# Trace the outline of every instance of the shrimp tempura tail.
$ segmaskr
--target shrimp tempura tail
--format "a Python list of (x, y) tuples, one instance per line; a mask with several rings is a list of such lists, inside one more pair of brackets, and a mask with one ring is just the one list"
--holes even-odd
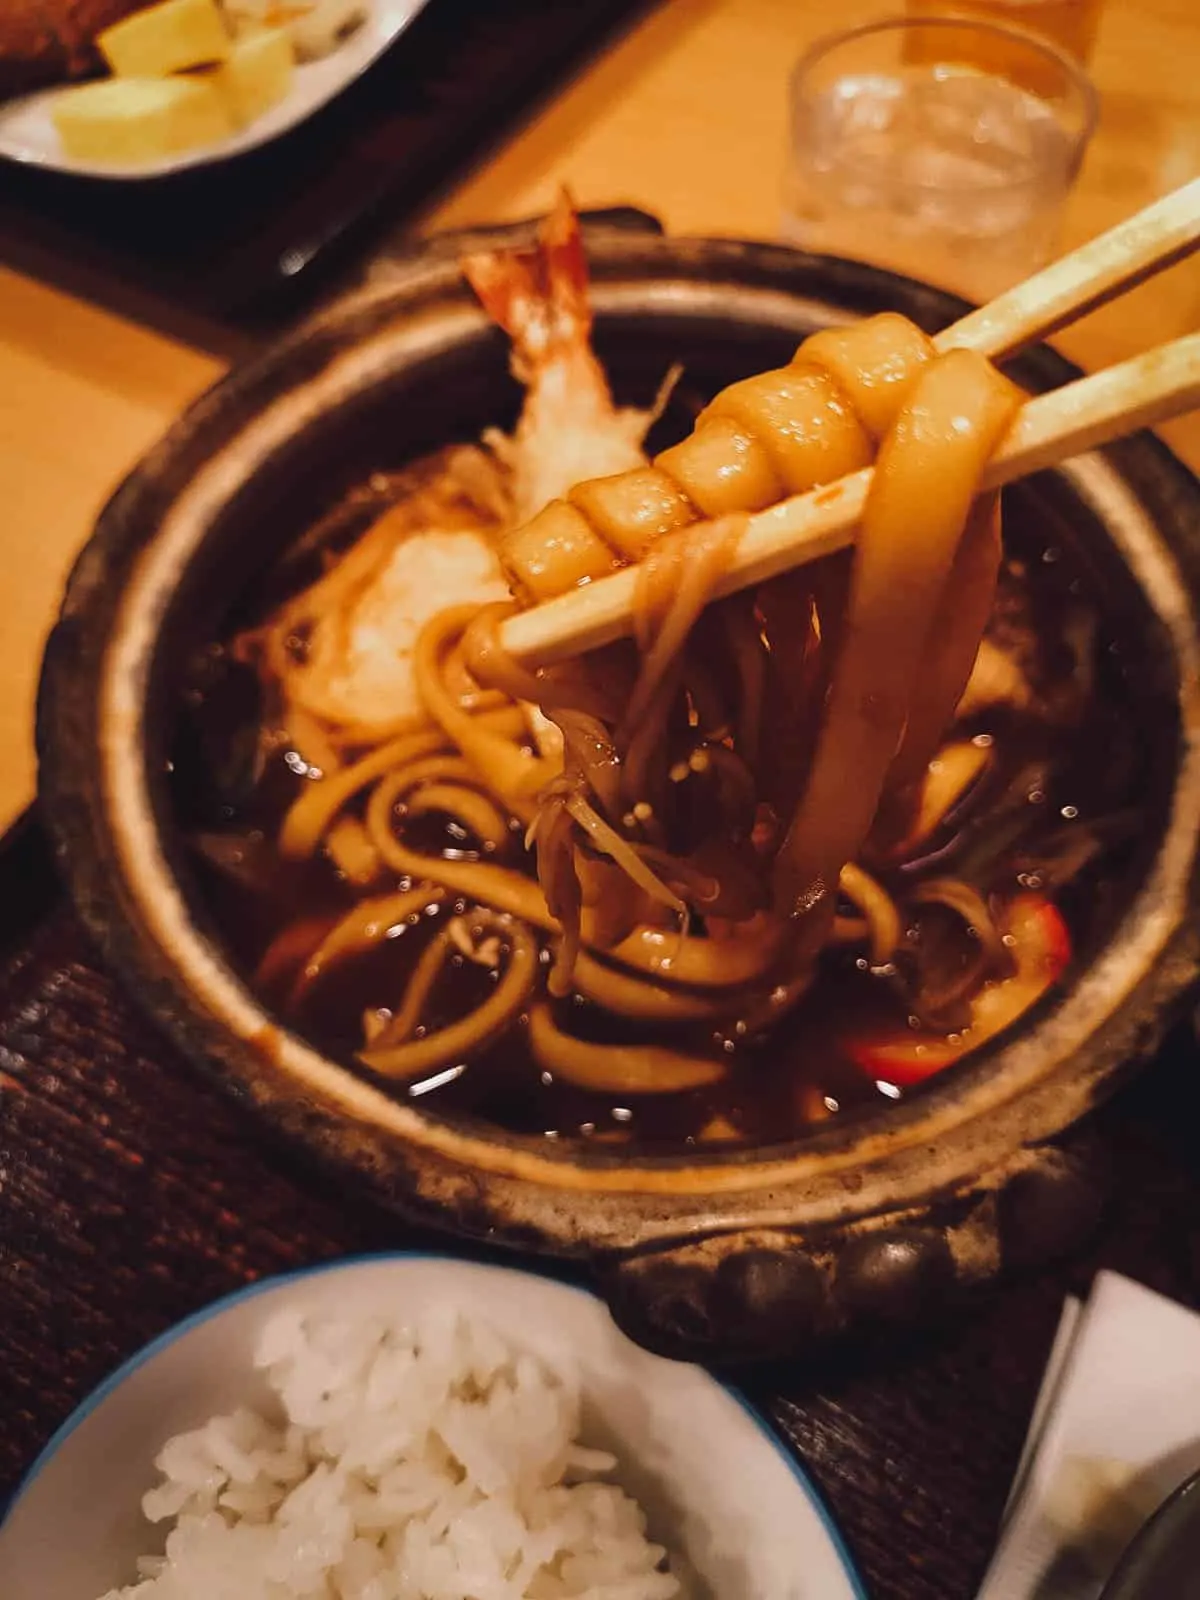
[(587, 263), (578, 216), (568, 191), (564, 188), (539, 230), (535, 247), (525, 251), (487, 251), (464, 257), (461, 268), (489, 316), (512, 339), (514, 370), (519, 378), (538, 368), (555, 348), (580, 344), (588, 338), (591, 325)]

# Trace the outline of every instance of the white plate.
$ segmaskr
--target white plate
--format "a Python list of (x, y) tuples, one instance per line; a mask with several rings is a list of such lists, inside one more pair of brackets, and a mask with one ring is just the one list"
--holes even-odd
[(283, 1307), (372, 1316), (447, 1302), (485, 1318), (515, 1345), (536, 1353), (553, 1370), (578, 1377), (585, 1404), (585, 1441), (614, 1450), (621, 1463), (620, 1480), (648, 1511), (650, 1534), (677, 1558), (688, 1600), (865, 1600), (865, 1594), (826, 1511), (804, 1473), (746, 1402), (698, 1367), (666, 1361), (639, 1348), (618, 1331), (605, 1305), (587, 1292), (536, 1274), (439, 1256), (397, 1254), (332, 1265), (253, 1286), (190, 1318), (132, 1359), (86, 1401), (40, 1455), (0, 1528), (0, 1592), (6, 1600), (91, 1600), (128, 1577), (150, 1534), (139, 1513), (140, 1497), (154, 1480), (153, 1458), (166, 1438), (240, 1404), (259, 1404), (264, 1386), (251, 1361), (262, 1324)]
[(423, 10), (427, 0), (370, 0), (370, 12), (362, 24), (325, 58), (297, 65), (293, 87), (286, 99), (230, 139), (137, 167), (116, 167), (68, 158), (63, 152), (49, 112), (58, 89), (51, 89), (0, 104), (0, 155), (22, 163), (60, 172), (125, 181), (158, 177), (217, 162), (268, 143), (315, 112), (356, 80)]

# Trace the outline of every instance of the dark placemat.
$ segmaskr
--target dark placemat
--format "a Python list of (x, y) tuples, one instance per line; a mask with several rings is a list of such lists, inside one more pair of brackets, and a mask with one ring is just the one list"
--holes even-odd
[[(0, 866), (0, 941), (9, 940), (0, 968), (0, 1441), (0, 1501), (59, 1422), (107, 1371), (174, 1320), (251, 1279), (338, 1255), (430, 1241), (264, 1142), (255, 1126), (186, 1065), (142, 1019), (99, 966), (72, 914), (52, 896), (40, 836), (27, 828)], [(825, 1492), (875, 1600), (971, 1600), (989, 1556), (1065, 1292), (1084, 1292), (1097, 1266), (1112, 1266), (1192, 1305), (1200, 1299), (1200, 1172), (1195, 1153), (1200, 1101), (1194, 1046), (1179, 1039), (1154, 1068), (1098, 1116), (1099, 1130), (1112, 1153), (1113, 1199), (1103, 1231), (1085, 1258), (998, 1292), (944, 1331), (845, 1358), (817, 1372), (779, 1367), (741, 1380), (783, 1432)]]
[(430, 0), (416, 20), (360, 79), (307, 121), (271, 143), (221, 164), (137, 183), (78, 178), (0, 160), (0, 257), (186, 337), (225, 350), (228, 330), (260, 333), (279, 326), (328, 289), (342, 269), (385, 224), (394, 228), (428, 202), (616, 33), (650, 8), (655, 0), (546, 0)]

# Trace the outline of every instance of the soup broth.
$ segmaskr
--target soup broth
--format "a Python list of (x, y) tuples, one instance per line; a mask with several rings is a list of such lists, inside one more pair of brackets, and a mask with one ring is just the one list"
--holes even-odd
[[(511, 369), (525, 393), (514, 426), (365, 477), (309, 528), (279, 529), (286, 550), (251, 607), (192, 662), (173, 758), (174, 788), (207, 914), (253, 989), (283, 1024), (399, 1096), (539, 1139), (588, 1140), (647, 1151), (775, 1142), (905, 1095), (1051, 1001), (1114, 915), (1115, 898), (1147, 829), (1143, 808), (1152, 782), (1137, 696), (1072, 541), (1025, 491), (1011, 496), (1002, 541), (999, 498), (980, 485), (1022, 401), (1016, 388), (977, 352), (940, 349), (920, 327), (890, 311), (811, 335), (779, 365), (724, 384), (668, 373), (651, 405), (620, 406), (593, 348), (583, 238), (564, 196), (529, 251), (486, 251), (462, 262), (464, 276), (511, 343)], [(745, 588), (729, 580), (751, 519), (840, 496), (837, 481), (873, 467), (852, 543)], [(531, 665), (512, 644), (512, 613), (566, 595), (586, 610), (618, 569), (635, 568), (622, 633), (594, 651)]]
[[(987, 636), (1001, 662), (1017, 663), (1035, 703), (985, 703), (961, 718), (953, 737), (989, 753), (984, 772), (915, 856), (879, 872), (884, 887), (893, 891), (954, 872), (1001, 901), (1024, 892), (1053, 897), (1079, 956), (1112, 921), (1142, 832), (1149, 754), (1135, 710), (1136, 691), (1083, 570), (1040, 517), (1036, 497), (1016, 494), (1006, 527), (1006, 556)], [(281, 858), (273, 843), (290, 805), (317, 777), (300, 753), (286, 744), (264, 753), (263, 728), (271, 719), (253, 671), (238, 661), (231, 634), (200, 651), (190, 664), (172, 760), (174, 802), (192, 844), (196, 894), (240, 973), (281, 1022), (354, 1071), (369, 1072), (358, 1059), (366, 1015), (386, 1020), (395, 1011), (431, 939), (453, 918), (472, 915), (468, 898), (451, 896), (411, 910), (375, 943), (297, 995), (297, 967), (363, 895), (325, 852), (302, 864)], [(810, 992), (783, 1023), (758, 1038), (740, 1034), (736, 1017), (661, 1030), (675, 1046), (720, 1064), (720, 1080), (681, 1093), (590, 1093), (542, 1069), (529, 1051), (527, 1015), (469, 1059), (393, 1087), (436, 1112), (477, 1118), (519, 1134), (624, 1145), (648, 1152), (674, 1152), (695, 1144), (771, 1144), (910, 1093), (913, 1087), (867, 1067), (846, 1048), (851, 1033), (914, 1033), (900, 971), (921, 959), (962, 965), (961, 939), (940, 907), (908, 920), (896, 959), (875, 966), (860, 947), (826, 949)], [(368, 527), (404, 480), (380, 473), (337, 505), (285, 554), (254, 604), (266, 616)], [(431, 992), (422, 1027), (433, 1032), (486, 999), (498, 972), (460, 952), (450, 957)], [(605, 1046), (643, 1048), (661, 1031), (622, 1019), (574, 994), (552, 1002), (556, 1017), (573, 1035)], [(469, 862), (483, 853), (457, 822), (433, 812), (404, 834), (424, 853)], [(534, 877), (514, 822), (511, 862)], [(411, 884), (392, 873), (369, 887), (372, 896)], [(361, 818), (361, 796), (347, 810)]]

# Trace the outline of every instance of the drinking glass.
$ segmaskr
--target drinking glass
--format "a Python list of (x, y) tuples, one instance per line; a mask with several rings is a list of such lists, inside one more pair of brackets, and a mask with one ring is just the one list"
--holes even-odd
[(1063, 208), (1096, 122), (1097, 94), (1080, 65), (1053, 45), (1020, 31), (986, 21), (907, 17), (870, 24), (820, 40), (798, 62), (791, 81), (791, 145), (783, 233), (808, 250), (863, 259), (952, 290), (971, 300), (987, 300), (1051, 259), (1057, 245)]

